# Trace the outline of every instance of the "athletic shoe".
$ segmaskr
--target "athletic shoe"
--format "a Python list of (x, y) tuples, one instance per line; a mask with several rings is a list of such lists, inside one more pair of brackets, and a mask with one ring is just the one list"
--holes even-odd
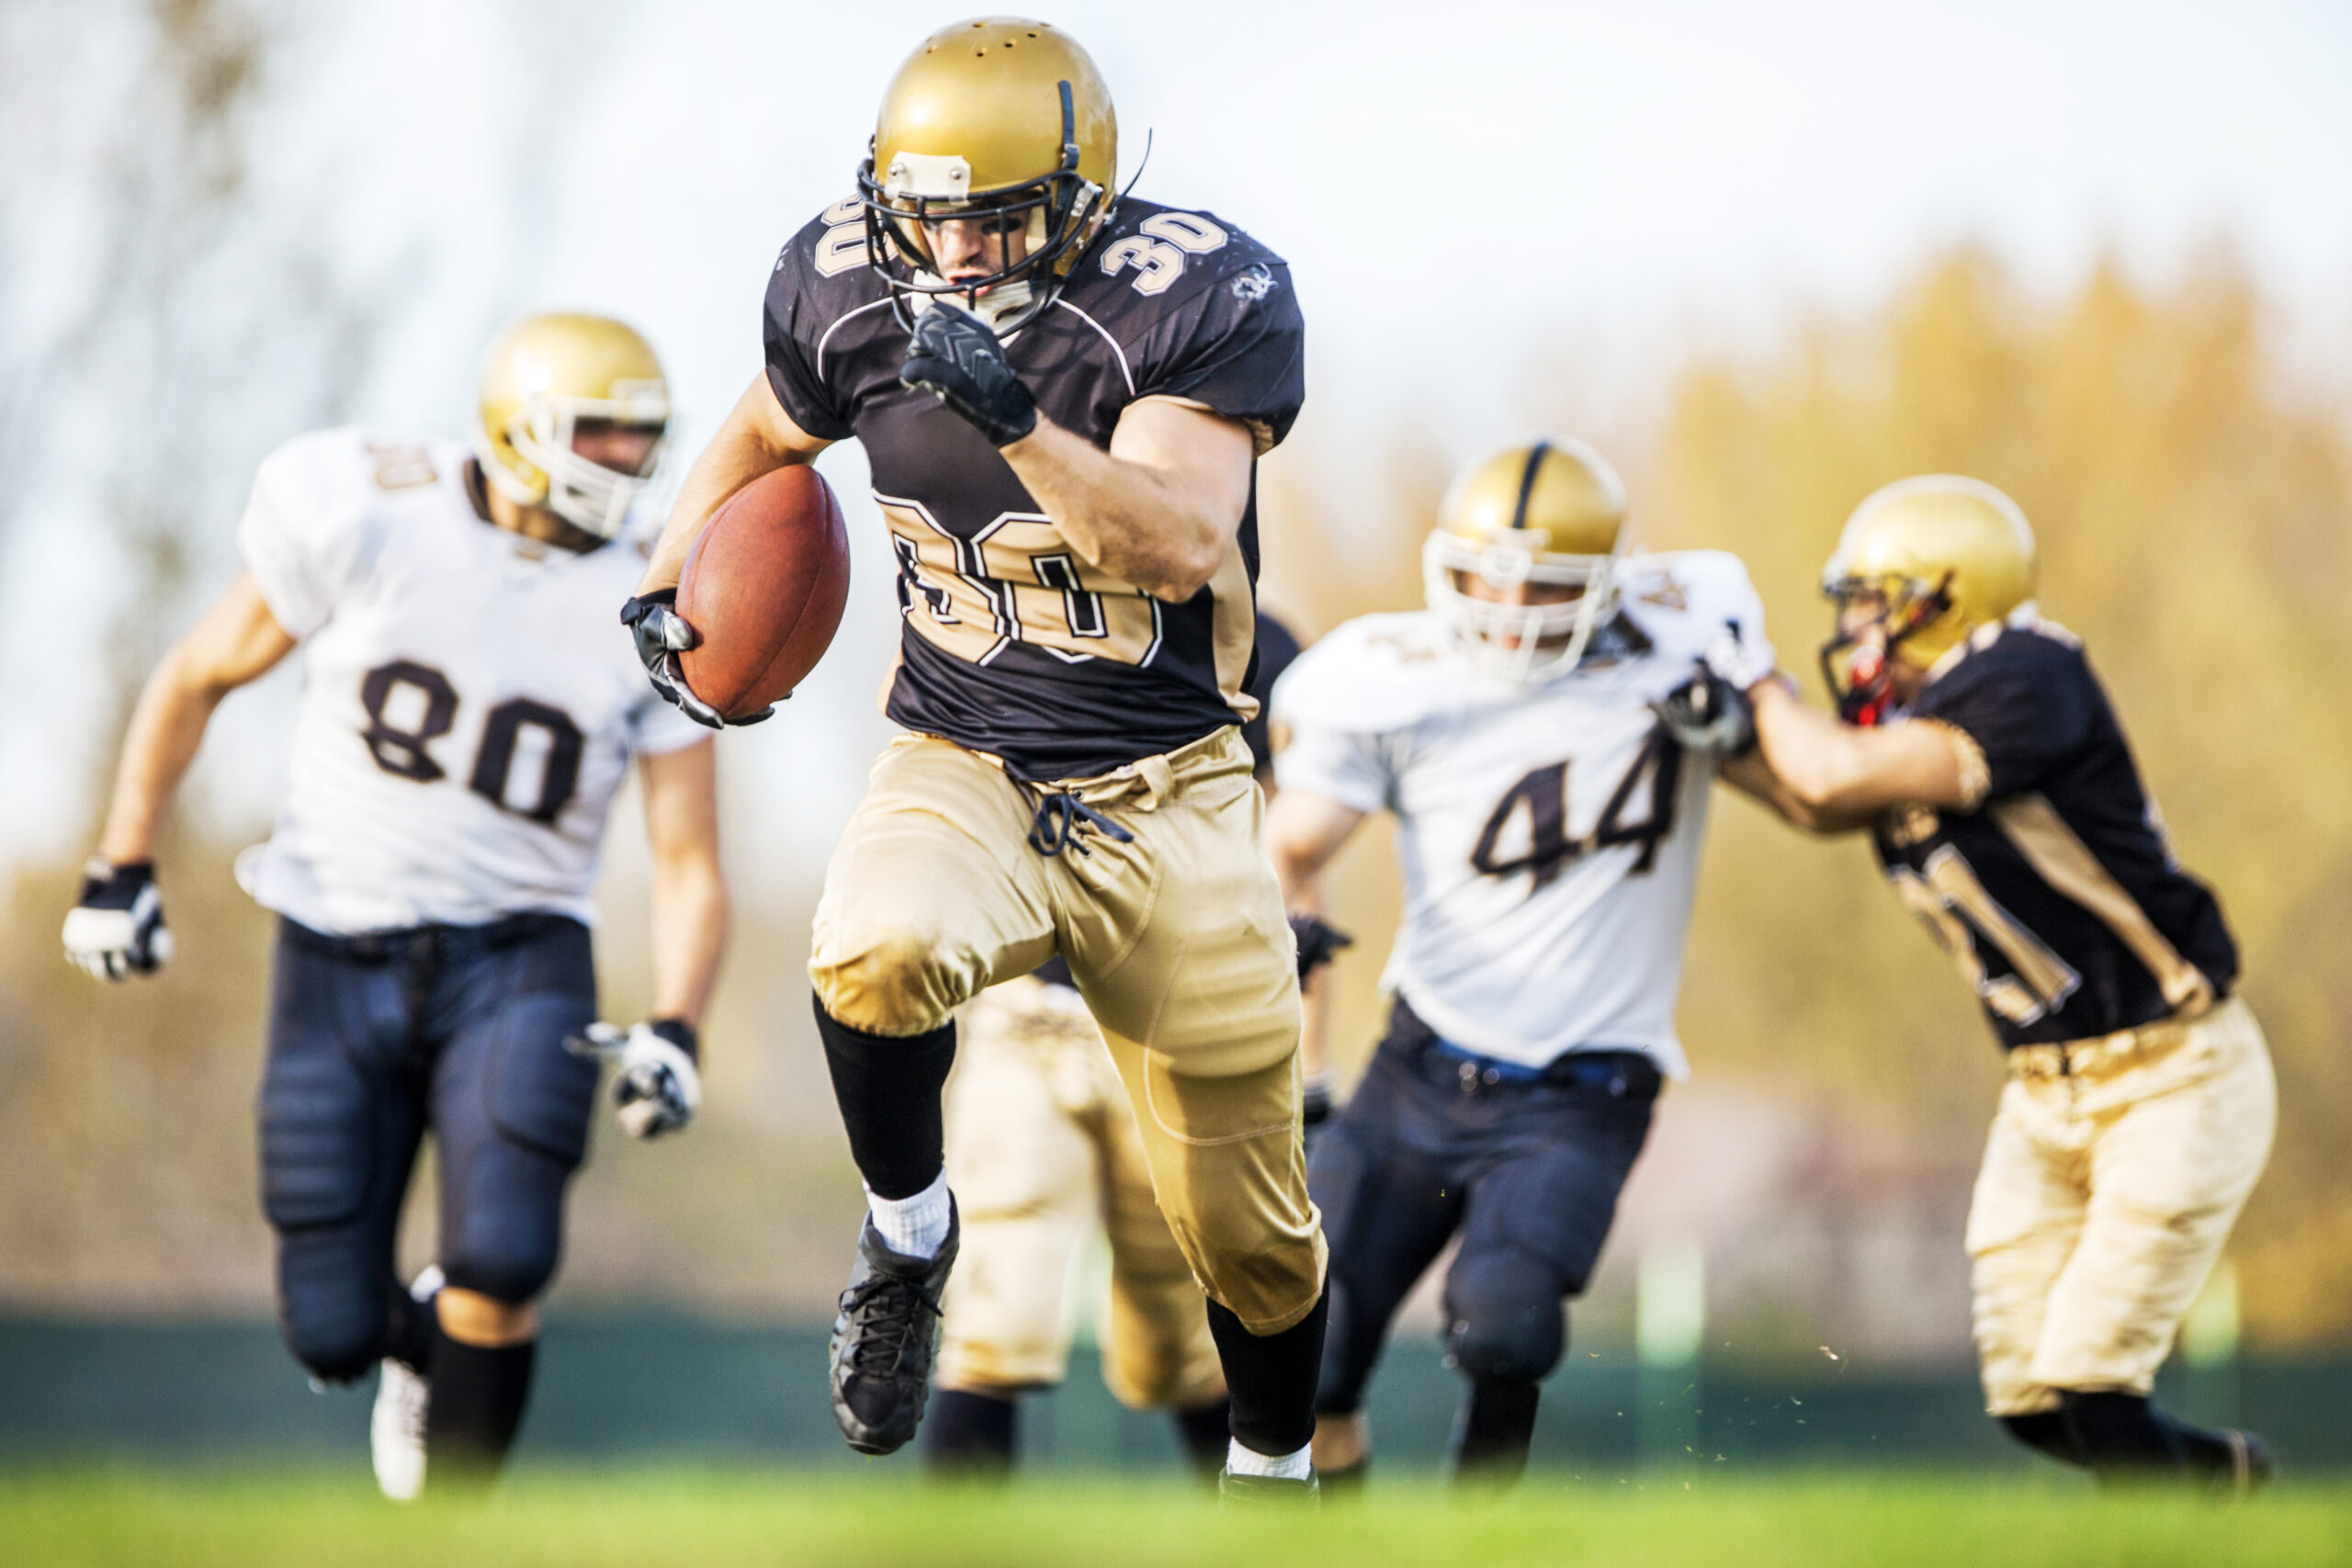
[(1313, 1475), (1298, 1479), (1235, 1473), (1228, 1469), (1219, 1475), (1219, 1512), (1238, 1513), (1319, 1508), (1319, 1481)]
[(2231, 1448), (2233, 1462), (2231, 1493), (2236, 1499), (2245, 1499), (2272, 1481), (2275, 1466), (2271, 1455), (2263, 1438), (2249, 1431), (2229, 1429), (2222, 1434)]
[(831, 1343), (831, 1409), (845, 1439), (857, 1451), (876, 1455), (890, 1454), (912, 1438), (923, 1414), (938, 1334), (941, 1295), (957, 1252), (960, 1227), (952, 1199), (947, 1234), (936, 1255), (927, 1260), (890, 1250), (868, 1219), (862, 1229), (855, 1266), (842, 1296)]
[[(390, 1500), (405, 1503), (416, 1500), (423, 1489), (426, 1467), (425, 1431), (430, 1389), (428, 1379), (403, 1362), (389, 1356), (380, 1362), (379, 1386), (370, 1420), (371, 1458), (380, 1491)], [(445, 1282), (441, 1269), (435, 1265), (422, 1271), (409, 1289), (412, 1300), (428, 1303)]]

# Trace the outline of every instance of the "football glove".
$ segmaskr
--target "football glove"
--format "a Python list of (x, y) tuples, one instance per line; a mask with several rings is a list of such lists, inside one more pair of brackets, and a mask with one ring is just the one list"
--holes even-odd
[(1037, 419), (1035, 399), (1010, 365), (993, 328), (970, 312), (935, 299), (916, 322), (900, 376), (901, 384), (928, 392), (1000, 448), (1032, 434)]
[(625, 1032), (602, 1021), (590, 1024), (584, 1034), (565, 1041), (568, 1050), (613, 1061), (617, 1068), (612, 1096), (618, 1122), (631, 1136), (646, 1140), (684, 1128), (698, 1110), (701, 1094), (697, 1065), (698, 1048), (695, 1030), (681, 1019), (662, 1019), (639, 1022)]
[(1305, 984), (1317, 970), (1330, 963), (1338, 951), (1351, 946), (1354, 939), (1313, 915), (1295, 913), (1288, 916), (1288, 922), (1296, 941), (1298, 974), (1301, 984)]
[(173, 938), (165, 921), (152, 862), (143, 861), (117, 865), (95, 858), (87, 863), (76, 907), (65, 917), (62, 935), (67, 957), (95, 978), (117, 982), (130, 974), (153, 974), (173, 956)]
[(685, 681), (677, 655), (700, 644), (700, 634), (675, 612), (676, 591), (673, 587), (628, 600), (620, 612), (621, 623), (631, 631), (639, 656), (656, 692), (695, 721), (715, 729), (727, 726), (745, 726), (761, 722), (774, 715), (773, 705), (744, 716), (729, 718), (695, 695)]
[(1708, 665), (1702, 664), (1690, 680), (1651, 706), (1664, 728), (1678, 744), (1687, 750), (1729, 759), (1746, 755), (1758, 744), (1753, 705), (1747, 694)]
[(1306, 1075), (1302, 1089), (1302, 1136), (1306, 1149), (1310, 1154), (1320, 1134), (1333, 1115), (1334, 1107), (1328, 1077), (1324, 1072)]

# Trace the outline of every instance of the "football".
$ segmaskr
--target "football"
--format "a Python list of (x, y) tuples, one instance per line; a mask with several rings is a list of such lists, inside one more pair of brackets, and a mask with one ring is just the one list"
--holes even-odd
[(729, 717), (738, 717), (786, 698), (821, 659), (838, 628), (847, 596), (851, 561), (842, 513), (828, 482), (811, 468), (797, 464), (765, 474), (731, 496), (711, 518), (687, 558), (678, 590), (677, 611), (702, 637), (698, 646), (681, 654), (681, 668), (693, 693)]

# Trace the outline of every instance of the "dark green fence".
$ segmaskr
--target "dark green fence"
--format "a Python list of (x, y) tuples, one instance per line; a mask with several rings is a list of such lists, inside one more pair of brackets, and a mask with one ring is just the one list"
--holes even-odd
[[(368, 1399), (364, 1389), (313, 1393), (267, 1323), (141, 1323), (0, 1317), (0, 1458), (12, 1464), (111, 1457), (169, 1461), (320, 1459), (363, 1454)], [(1577, 1474), (1609, 1475), (1651, 1467), (1849, 1463), (1976, 1468), (2028, 1464), (1984, 1416), (1967, 1368), (1937, 1376), (1896, 1376), (1820, 1367), (1709, 1366), (1675, 1372), (1637, 1367), (1630, 1352), (1577, 1347), (1547, 1388), (1537, 1447), (1538, 1463)], [(815, 1325), (740, 1326), (684, 1316), (568, 1316), (552, 1319), (543, 1342), (537, 1393), (523, 1440), (526, 1458), (571, 1463), (623, 1458), (836, 1466), (873, 1463), (850, 1454), (835, 1435), (825, 1399), (825, 1329)], [(2298, 1473), (2351, 1469), (2352, 1361), (2252, 1361), (2188, 1379), (2168, 1369), (2163, 1393), (2173, 1406), (2209, 1420), (2238, 1420), (2268, 1435), (2284, 1466)], [(1172, 1467), (1178, 1452), (1167, 1421), (1116, 1407), (1081, 1349), (1066, 1389), (1024, 1404), (1023, 1440), (1026, 1462), (1070, 1467)], [(1384, 1470), (1411, 1472), (1437, 1466), (1453, 1417), (1458, 1386), (1431, 1343), (1412, 1336), (1393, 1346), (1375, 1383), (1370, 1410)]]

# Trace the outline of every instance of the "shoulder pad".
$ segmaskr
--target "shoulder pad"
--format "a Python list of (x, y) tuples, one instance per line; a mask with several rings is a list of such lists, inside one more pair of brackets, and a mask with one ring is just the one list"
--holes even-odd
[(1732, 553), (1716, 550), (1683, 550), (1635, 556), (1626, 562), (1620, 576), (1620, 605), (1660, 650), (1679, 656), (1700, 657), (1729, 635), (1739, 652), (1738, 665), (1757, 680), (1770, 672), (1774, 655), (1766, 635), (1762, 605), (1743, 562)]
[(1427, 611), (1368, 615), (1344, 623), (1303, 652), (1276, 684), (1272, 697), (1276, 716), (1290, 725), (1360, 734), (1383, 733), (1408, 728), (1429, 716), (1463, 705), (1466, 676), (1442, 625)]

